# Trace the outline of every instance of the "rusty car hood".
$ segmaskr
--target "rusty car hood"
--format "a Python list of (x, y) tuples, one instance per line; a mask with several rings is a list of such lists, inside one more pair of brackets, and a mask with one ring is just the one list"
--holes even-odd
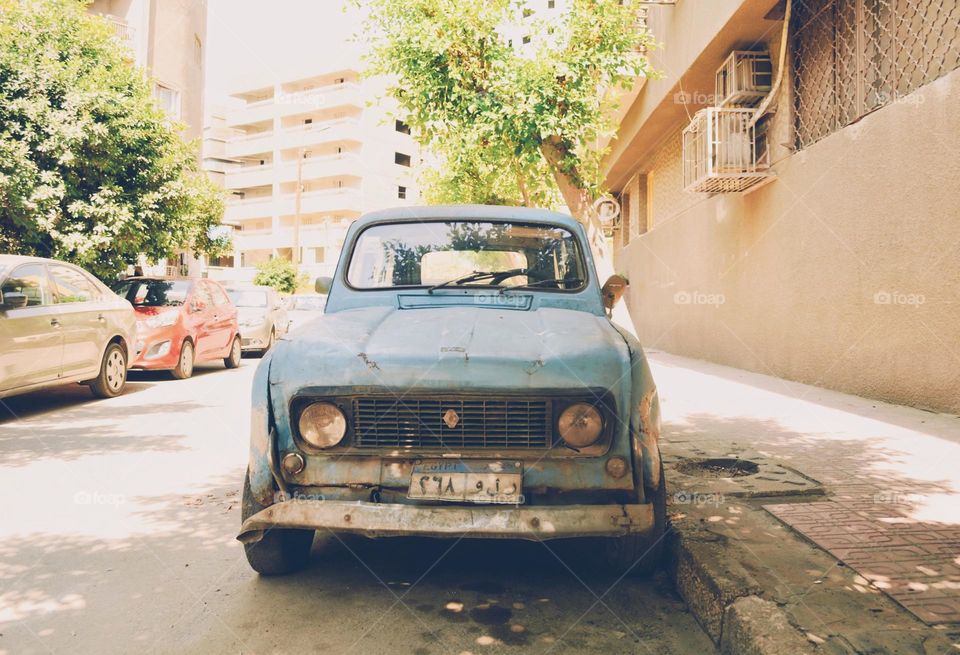
[(630, 352), (624, 340), (607, 318), (576, 310), (545, 308), (530, 311), (462, 306), (408, 310), (377, 306), (330, 313), (311, 323), (310, 328), (280, 341), (272, 355), (270, 382), (277, 396), (288, 398), (302, 390), (321, 393), (352, 388), (375, 388), (383, 390), (440, 389), (449, 391), (600, 388), (611, 390), (621, 384), (629, 385)]

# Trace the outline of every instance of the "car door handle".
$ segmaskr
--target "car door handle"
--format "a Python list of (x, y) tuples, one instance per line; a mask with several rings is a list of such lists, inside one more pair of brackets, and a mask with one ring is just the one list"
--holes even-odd
[(106, 320), (105, 316), (101, 313), (102, 314), (98, 314), (97, 319), (100, 322), (106, 322)]
[(59, 328), (61, 326), (60, 322), (58, 318), (54, 317), (55, 318), (51, 318), (50, 323), (51, 326)]

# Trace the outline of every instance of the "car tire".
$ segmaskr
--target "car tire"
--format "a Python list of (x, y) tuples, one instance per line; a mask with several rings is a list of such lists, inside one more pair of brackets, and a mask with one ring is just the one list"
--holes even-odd
[(604, 560), (607, 568), (618, 574), (625, 574), (646, 577), (660, 570), (663, 562), (664, 546), (666, 539), (666, 483), (661, 462), (660, 469), (660, 486), (656, 489), (646, 489), (646, 496), (653, 503), (654, 517), (654, 527), (645, 533), (616, 538), (604, 539), (603, 548)]
[(234, 369), (240, 366), (242, 355), (241, 340), (239, 336), (236, 336), (232, 343), (231, 350), (228, 356), (224, 358), (224, 366), (228, 369)]
[[(244, 545), (245, 555), (250, 566), (259, 574), (268, 576), (289, 574), (304, 568), (308, 563), (315, 532), (314, 530), (279, 528), (274, 528), (266, 531), (260, 541)], [(241, 512), (243, 521), (266, 508), (256, 500), (250, 487), (249, 472), (247, 472), (244, 482)]]
[(186, 379), (192, 376), (195, 358), (195, 350), (191, 341), (185, 340), (182, 345), (180, 355), (175, 368), (171, 370), (171, 375), (176, 379)]
[(127, 357), (125, 349), (119, 343), (110, 343), (105, 350), (98, 376), (89, 383), (92, 394), (99, 398), (112, 398), (120, 395), (124, 390), (127, 378)]

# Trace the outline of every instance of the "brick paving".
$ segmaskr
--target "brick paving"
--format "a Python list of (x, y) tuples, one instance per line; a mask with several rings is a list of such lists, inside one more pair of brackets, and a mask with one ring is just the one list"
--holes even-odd
[(778, 519), (861, 575), (864, 594), (877, 588), (927, 624), (960, 623), (960, 466), (960, 419), (887, 404), (662, 353), (649, 354), (663, 404), (665, 452), (682, 457), (736, 457), (777, 462), (821, 483), (825, 496), (798, 496), (773, 499), (763, 507)]

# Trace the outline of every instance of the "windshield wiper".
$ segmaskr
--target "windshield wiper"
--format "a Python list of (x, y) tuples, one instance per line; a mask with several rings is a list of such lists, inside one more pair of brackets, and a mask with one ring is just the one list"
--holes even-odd
[(555, 278), (540, 280), (525, 285), (511, 286), (501, 288), (499, 293), (503, 294), (507, 291), (515, 290), (534, 289), (549, 284), (582, 284), (585, 280), (578, 278)]
[(520, 275), (524, 275), (528, 273), (528, 269), (522, 268), (517, 268), (504, 271), (476, 271), (432, 286), (427, 289), (427, 293), (431, 293), (435, 290), (452, 285), (460, 285), (489, 278), (494, 284), (498, 284), (504, 280)]

